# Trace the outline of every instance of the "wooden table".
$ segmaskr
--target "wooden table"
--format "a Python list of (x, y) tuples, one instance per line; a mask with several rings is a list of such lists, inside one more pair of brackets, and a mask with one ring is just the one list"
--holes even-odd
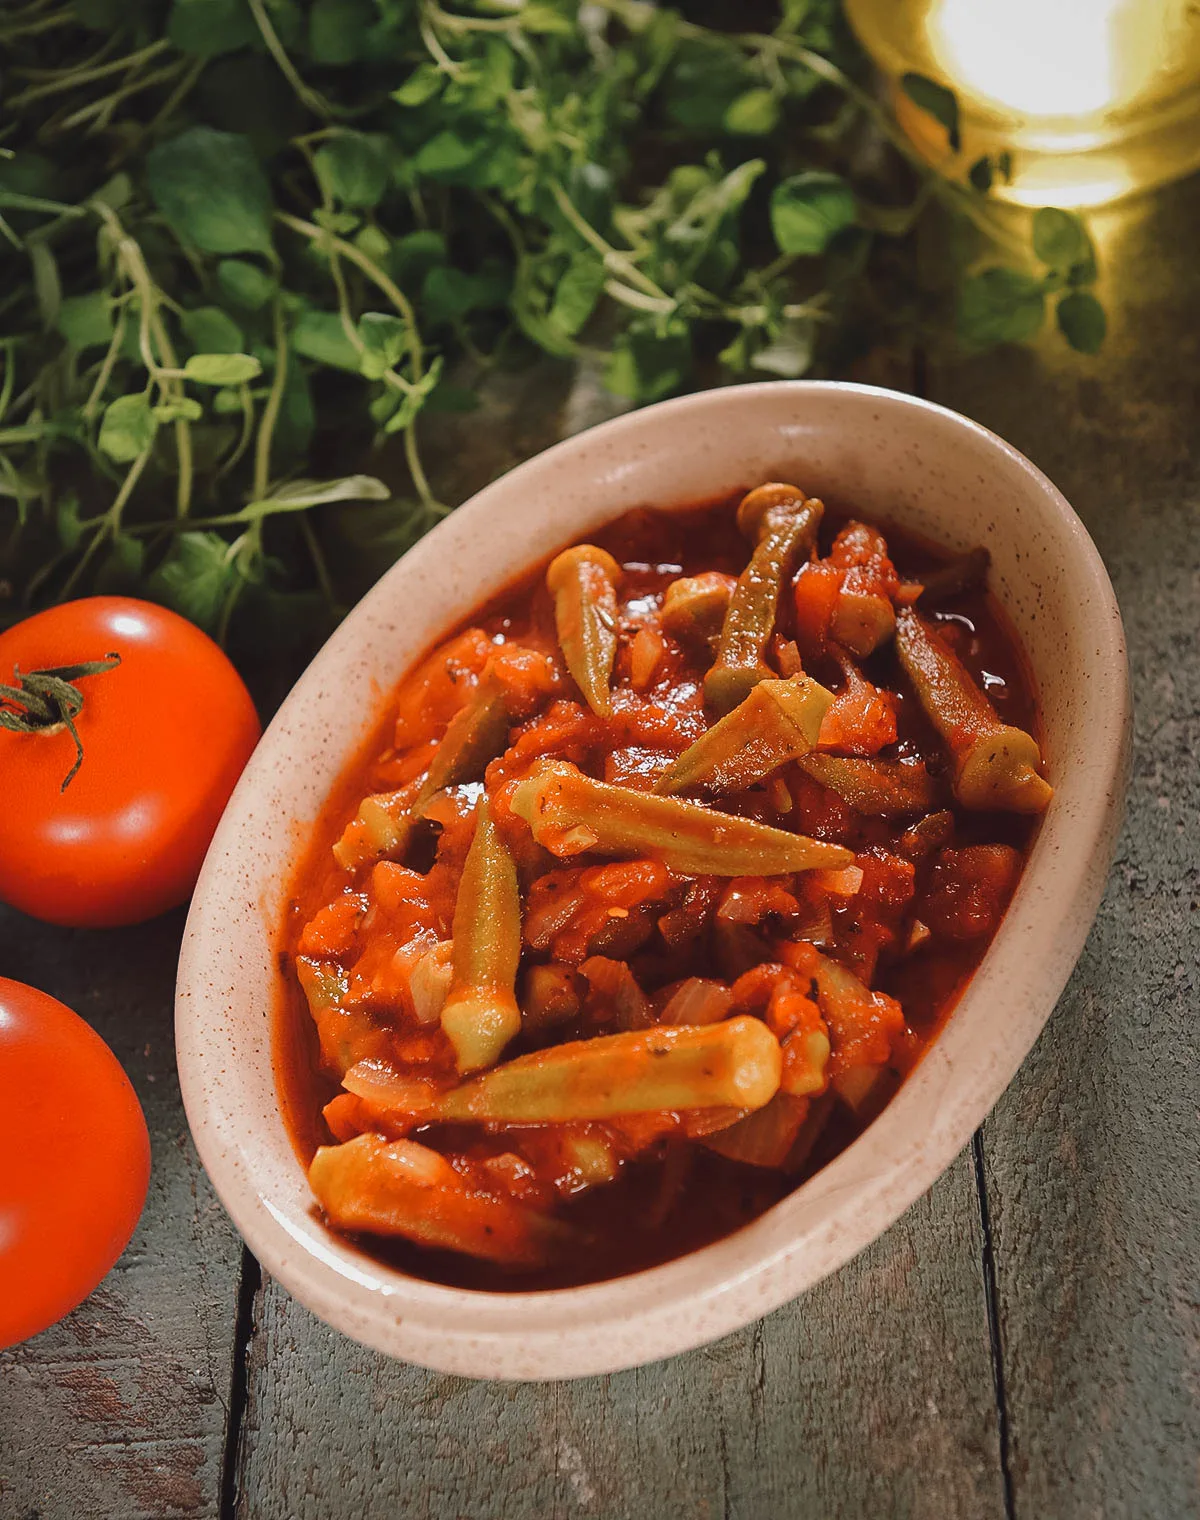
[[(1200, 1514), (1196, 1025), (1200, 939), (1200, 531), (1200, 181), (1097, 220), (1113, 331), (1099, 360), (1071, 356), (1059, 340), (950, 364), (927, 359), (910, 372), (926, 393), (986, 422), (1029, 454), (1066, 492), (1098, 541), (1125, 613), (1136, 695), (1137, 737), (1128, 820), (1100, 918), (1050, 1026), (971, 1146), (886, 1236), (831, 1279), (766, 1320), (699, 1352), (635, 1371), (560, 1385), (479, 1385), (389, 1362), (325, 1328), (263, 1275), (235, 1237), (198, 1164), (181, 1110), (173, 1054), (170, 998), (182, 915), (116, 934), (67, 933), (0, 915), (0, 971), (55, 993), (95, 1025), (133, 1076), (155, 1144), (150, 1200), (131, 1248), (98, 1292), (63, 1323), (0, 1357), (0, 1517), (4, 1520), (128, 1520), (182, 1516), (274, 1520), (382, 1517), (491, 1520), (855, 1517), (1178, 1517)], [(518, 435), (518, 452), (543, 441)]]

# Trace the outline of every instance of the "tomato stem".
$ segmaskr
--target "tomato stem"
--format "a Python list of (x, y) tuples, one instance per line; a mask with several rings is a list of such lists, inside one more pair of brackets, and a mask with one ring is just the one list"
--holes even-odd
[(64, 726), (70, 734), (77, 750), (75, 762), (61, 784), (60, 791), (64, 793), (83, 762), (83, 747), (74, 722), (84, 707), (84, 695), (74, 683), (82, 678), (103, 673), (119, 665), (122, 659), (118, 653), (109, 653), (102, 660), (23, 673), (14, 665), (14, 686), (0, 684), (0, 728), (23, 734), (44, 733)]

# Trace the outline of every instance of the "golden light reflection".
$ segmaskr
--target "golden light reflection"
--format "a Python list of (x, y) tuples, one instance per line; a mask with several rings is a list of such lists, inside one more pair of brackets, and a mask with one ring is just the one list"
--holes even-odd
[[(911, 69), (951, 85), (959, 99), (965, 164), (984, 154), (1012, 153), (1013, 177), (997, 194), (1022, 204), (1099, 205), (1200, 167), (1200, 4), (1195, 0), (846, 0), (850, 19), (867, 49), (894, 80)], [(908, 133), (930, 160), (954, 173), (943, 135), (898, 95), (897, 114)]]
[[(1131, 10), (1130, 0), (1094, 0), (1009, 0), (1003, 5), (980, 5), (977, 0), (943, 0), (931, 10), (927, 24), (934, 57), (962, 91), (1003, 110), (1043, 116), (1078, 116), (1105, 110), (1117, 93), (1117, 34), (1121, 29), (1121, 13)], [(1039, 37), (1038, 47), (1030, 48), (1029, 37)]]

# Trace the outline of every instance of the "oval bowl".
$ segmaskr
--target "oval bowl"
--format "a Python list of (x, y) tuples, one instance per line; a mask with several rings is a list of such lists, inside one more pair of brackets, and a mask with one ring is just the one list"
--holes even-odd
[[(1123, 807), (1130, 723), (1127, 665), (1119, 611), (1099, 554), (1067, 501), (1029, 461), (989, 431), (946, 409), (905, 395), (845, 383), (777, 382), (725, 388), (651, 406), (562, 442), (499, 479), (458, 509), (398, 562), (332, 635), (276, 715), (229, 803), (196, 886), (180, 959), (176, 1006), (179, 1073), (188, 1117), (201, 1160), (232, 1219), (265, 1268), (319, 1317), (370, 1347), (440, 1371), (490, 1378), (558, 1378), (622, 1369), (692, 1348), (751, 1322), (808, 1288), (879, 1236), (948, 1166), (998, 1098), (1043, 1027), (1080, 952), (1101, 896)], [(271, 1025), (278, 992), (275, 946), (287, 889), (310, 824), (411, 662), (481, 603), (542, 558), (635, 505), (684, 506), (780, 477), (885, 524), (889, 521), (956, 550), (982, 543), (992, 552), (992, 585), (1022, 638), (1040, 698), (1049, 775), (1057, 788), (1015, 897), (983, 962), (935, 1043), (880, 1117), (830, 1165), (753, 1223), (719, 1242), (652, 1270), (582, 1288), (530, 1293), (466, 1292), (411, 1278), (371, 1259), (322, 1225), (282, 1120), (273, 1069)]]

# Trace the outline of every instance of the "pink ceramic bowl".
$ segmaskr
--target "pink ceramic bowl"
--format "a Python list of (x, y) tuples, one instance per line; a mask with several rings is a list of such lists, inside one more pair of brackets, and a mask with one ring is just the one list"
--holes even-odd
[[(177, 998), (178, 1062), (186, 1109), (201, 1159), (234, 1222), (268, 1271), (325, 1321), (371, 1347), (441, 1371), (496, 1378), (554, 1378), (609, 1371), (658, 1359), (714, 1339), (767, 1313), (835, 1270), (881, 1233), (946, 1169), (1002, 1092), (1044, 1025), (1081, 950), (1101, 895), (1122, 810), (1130, 717), (1126, 658), (1119, 610), (1098, 553), (1071, 507), (1044, 476), (1002, 440), (953, 412), (901, 394), (846, 384), (794, 382), (721, 389), (650, 407), (579, 435), (520, 466), (466, 503), (403, 558), (343, 623), (300, 680), (263, 738), (224, 814), (195, 892), (180, 961)], [(650, 1271), (588, 1287), (527, 1295), (461, 1291), (412, 1279), (365, 1256), (321, 1224), (279, 1112), (270, 1047), (278, 972), (272, 952), (288, 883), (309, 823), (378, 715), (385, 695), (424, 649), (528, 566), (632, 506), (686, 504), (778, 478), (960, 550), (983, 542), (992, 554), (992, 583), (1024, 642), (1041, 696), (1049, 774), (1057, 790), (1016, 896), (985, 960), (940, 1037), (881, 1117), (833, 1163), (754, 1223), (718, 1243)]]

